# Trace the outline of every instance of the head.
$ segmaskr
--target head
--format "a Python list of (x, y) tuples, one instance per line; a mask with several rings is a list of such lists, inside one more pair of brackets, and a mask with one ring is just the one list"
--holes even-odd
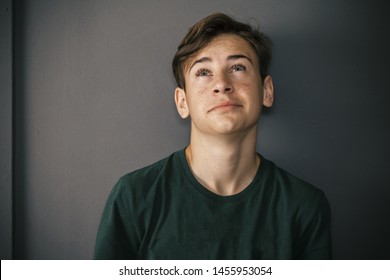
[(184, 72), (188, 66), (188, 62), (193, 57), (217, 37), (224, 34), (233, 34), (241, 37), (248, 42), (255, 52), (258, 58), (259, 64), (259, 70), (262, 81), (268, 74), (268, 70), (271, 58), (271, 50), (272, 42), (266, 35), (259, 31), (252, 28), (250, 25), (239, 22), (222, 13), (214, 13), (204, 18), (191, 27), (179, 46), (177, 51), (173, 59), (172, 65), (173, 71), (178, 87), (185, 89), (185, 83)]
[(198, 22), (189, 30), (173, 60), (173, 68), (178, 85), (175, 91), (175, 100), (178, 112), (182, 118), (191, 118), (191, 137), (196, 138), (201, 135), (227, 135), (234, 136), (256, 135), (257, 124), (260, 116), (262, 106), (271, 107), (273, 102), (273, 86), (272, 79), (267, 73), (270, 60), (270, 53), (271, 41), (264, 35), (254, 30), (248, 25), (240, 23), (223, 14), (213, 14)]

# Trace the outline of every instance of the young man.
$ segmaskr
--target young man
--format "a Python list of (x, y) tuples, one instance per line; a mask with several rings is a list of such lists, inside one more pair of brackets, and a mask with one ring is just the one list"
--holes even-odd
[(329, 206), (323, 192), (279, 168), (256, 152), (257, 128), (262, 106), (270, 107), (273, 103), (274, 91), (272, 79), (267, 73), (271, 55), (271, 41), (262, 33), (223, 14), (212, 14), (195, 24), (184, 38), (173, 60), (173, 71), (178, 84), (175, 93), (176, 106), (181, 118), (191, 118), (191, 139), (187, 147), (152, 165), (130, 173), (122, 177), (111, 192), (103, 213), (98, 233), (95, 250), (95, 259), (327, 259), (331, 257), (330, 234), (330, 215)]

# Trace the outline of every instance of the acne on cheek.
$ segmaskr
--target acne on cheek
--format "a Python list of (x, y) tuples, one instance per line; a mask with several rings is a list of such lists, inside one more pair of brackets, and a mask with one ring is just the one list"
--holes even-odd
[(199, 91), (198, 92), (199, 97), (200, 96), (204, 96), (205, 95), (209, 92), (210, 92), (210, 89), (204, 89)]
[(206, 94), (211, 91), (212, 91), (212, 89), (210, 85), (204, 81), (199, 81), (201, 82), (194, 82), (188, 87), (193, 89), (191, 92), (194, 94), (198, 95), (196, 96), (201, 96)]
[(253, 90), (253, 83), (247, 82), (242, 83), (240, 84), (240, 88), (246, 92)]

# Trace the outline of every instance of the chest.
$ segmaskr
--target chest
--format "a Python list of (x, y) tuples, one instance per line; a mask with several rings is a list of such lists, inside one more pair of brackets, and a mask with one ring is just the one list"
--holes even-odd
[(274, 211), (265, 205), (258, 205), (252, 203), (214, 204), (208, 202), (190, 201), (183, 201), (175, 203), (170, 203), (168, 207), (162, 207), (154, 210), (153, 218), (149, 222), (145, 228), (138, 256), (143, 259), (258, 259), (291, 258), (292, 238), (291, 224), (278, 211)]

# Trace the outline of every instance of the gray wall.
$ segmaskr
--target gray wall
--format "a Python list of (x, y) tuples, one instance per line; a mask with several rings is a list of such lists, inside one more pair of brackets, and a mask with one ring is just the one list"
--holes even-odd
[(274, 59), (271, 70), (276, 89), (276, 104), (262, 116), (258, 147), (261, 153), (288, 171), (316, 185), (325, 191), (332, 206), (334, 255), (336, 259), (390, 259), (390, 224), (387, 217), (390, 212), (389, 165), (389, 92), (387, 83), (389, 74), (389, 5), (384, 1), (162, 1), (56, 1), (45, 0), (20, 1), (16, 3), (15, 46), (15, 161), (15, 257), (23, 259), (91, 259), (100, 215), (107, 196), (119, 176), (157, 160), (185, 146), (188, 142), (189, 126), (178, 117), (173, 102), (174, 82), (170, 67), (171, 59), (180, 40), (190, 25), (211, 12), (220, 11), (234, 15), (237, 19), (258, 21), (275, 42)]
[(12, 9), (11, 0), (0, 2), (0, 259), (10, 259), (12, 256)]

